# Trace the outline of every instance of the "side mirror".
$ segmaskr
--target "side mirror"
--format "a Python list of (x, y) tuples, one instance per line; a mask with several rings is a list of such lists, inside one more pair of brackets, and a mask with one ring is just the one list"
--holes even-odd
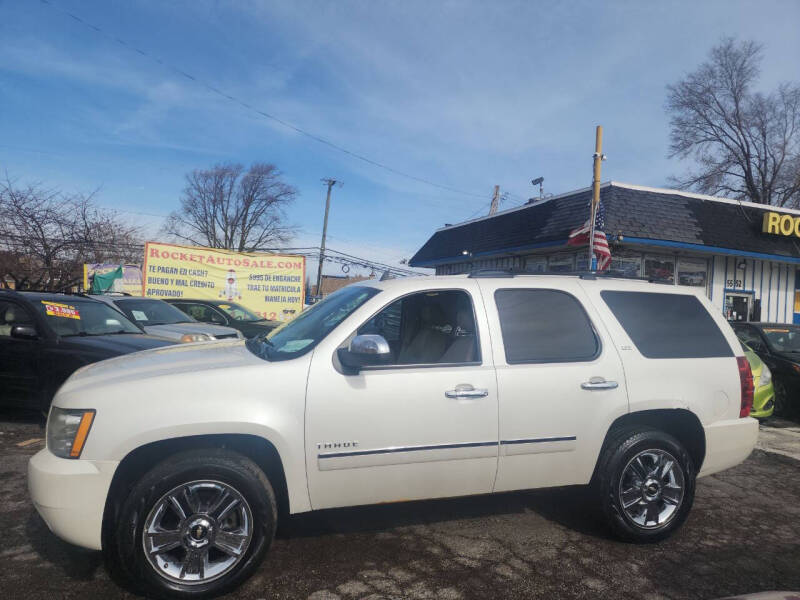
[(340, 348), (337, 353), (339, 359), (343, 366), (353, 370), (357, 371), (364, 367), (388, 364), (391, 360), (391, 350), (389, 345), (383, 336), (375, 334), (356, 335), (352, 340), (348, 348)]
[(38, 339), (38, 334), (35, 327), (26, 325), (16, 325), (11, 328), (10, 335), (13, 338), (20, 339), (33, 340)]

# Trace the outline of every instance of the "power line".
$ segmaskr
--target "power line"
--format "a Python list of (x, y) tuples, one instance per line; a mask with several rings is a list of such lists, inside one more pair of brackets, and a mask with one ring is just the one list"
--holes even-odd
[[(388, 271), (395, 276), (419, 276), (425, 273), (391, 265), (346, 253), (327, 247), (324, 262), (368, 269), (375, 271)], [(144, 253), (144, 244), (133, 242), (118, 242), (95, 240), (77, 240), (55, 237), (47, 237), (46, 242), (54, 246), (60, 246), (64, 249), (81, 250), (89, 249), (96, 250), (104, 250), (109, 252)], [(252, 251), (279, 254), (289, 254), (303, 257), (313, 260), (319, 260), (320, 247), (278, 247), (276, 248), (257, 248)], [(27, 237), (14, 234), (8, 234), (0, 242), (0, 250), (8, 250), (18, 252), (29, 250), (33, 242)], [(206, 250), (217, 250), (211, 247)]]
[(180, 68), (110, 33), (69, 11), (56, 6), (49, 0), (39, 0), (44, 4), (71, 18), (83, 26), (104, 37), (162, 66), (195, 83), (204, 87), (213, 93), (249, 111), (271, 120), (293, 131), (350, 156), (354, 158), (402, 177), (455, 193), (476, 197), (483, 197), (479, 194), (437, 183), (428, 179), (410, 174), (350, 150), (316, 134), (312, 133), (274, 115), (254, 107), (237, 97), (212, 85)]

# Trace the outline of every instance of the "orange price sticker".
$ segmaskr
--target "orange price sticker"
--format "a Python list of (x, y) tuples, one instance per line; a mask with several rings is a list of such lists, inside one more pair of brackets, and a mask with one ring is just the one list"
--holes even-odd
[(59, 303), (44, 301), (40, 301), (45, 305), (46, 314), (50, 316), (80, 320), (80, 314), (78, 310), (75, 306)]

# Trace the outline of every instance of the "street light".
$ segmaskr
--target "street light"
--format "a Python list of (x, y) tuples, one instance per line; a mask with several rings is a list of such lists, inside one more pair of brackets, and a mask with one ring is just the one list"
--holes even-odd
[(531, 180), (531, 184), (534, 186), (538, 185), (539, 187), (539, 197), (540, 201), (544, 197), (543, 192), (543, 185), (544, 178), (542, 177), (538, 177), (536, 178)]

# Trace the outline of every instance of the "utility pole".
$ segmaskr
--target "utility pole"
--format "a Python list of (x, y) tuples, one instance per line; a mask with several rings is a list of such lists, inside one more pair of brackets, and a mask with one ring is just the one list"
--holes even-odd
[(598, 125), (596, 128), (596, 144), (595, 151), (593, 155), (593, 169), (592, 196), (590, 212), (589, 260), (590, 270), (593, 272), (597, 270), (597, 260), (594, 251), (594, 234), (596, 214), (596, 209), (600, 199), (601, 164), (605, 157), (602, 153), (602, 139), (603, 133), (602, 126)]
[(321, 179), (327, 186), (327, 191), (322, 236), (320, 248), (317, 281), (317, 298), (321, 297), (322, 270), (323, 268), (327, 229), (331, 195), (331, 188), (338, 183), (335, 179)]
[(497, 212), (499, 203), (500, 196), (499, 192), (500, 186), (495, 184), (494, 188), (494, 192), (490, 207), (489, 216), (493, 215)]

